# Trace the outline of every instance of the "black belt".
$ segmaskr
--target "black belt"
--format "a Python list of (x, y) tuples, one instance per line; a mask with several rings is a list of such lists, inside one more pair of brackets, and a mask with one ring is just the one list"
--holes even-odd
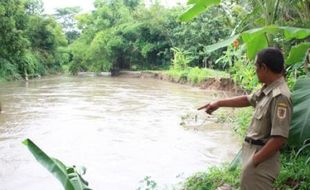
[(247, 142), (251, 144), (256, 145), (264, 146), (265, 144), (266, 143), (261, 140), (255, 140), (249, 137), (245, 137), (245, 142)]

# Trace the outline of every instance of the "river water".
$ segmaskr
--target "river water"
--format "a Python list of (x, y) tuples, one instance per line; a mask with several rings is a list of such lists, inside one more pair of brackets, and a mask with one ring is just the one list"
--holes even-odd
[(59, 159), (67, 165), (81, 165), (87, 168), (85, 179), (89, 181), (90, 187), (96, 190), (136, 190), (140, 182), (145, 176), (149, 176), (161, 186), (169, 186), (195, 172), (204, 171), (209, 167), (232, 159), (240, 147), (237, 139), (229, 127), (208, 121), (203, 131), (193, 127), (180, 127), (181, 117), (189, 113), (195, 113), (197, 107), (211, 100), (224, 96), (222, 92), (212, 92), (191, 87), (152, 79), (119, 78), (99, 77), (75, 77), (57, 76), (24, 82), (24, 81), (0, 83), (0, 96), (3, 111), (0, 115), (0, 190), (59, 190), (63, 189), (60, 183), (44, 168), (37, 162), (25, 146), (21, 143), (23, 139), (30, 138), (49, 155)]

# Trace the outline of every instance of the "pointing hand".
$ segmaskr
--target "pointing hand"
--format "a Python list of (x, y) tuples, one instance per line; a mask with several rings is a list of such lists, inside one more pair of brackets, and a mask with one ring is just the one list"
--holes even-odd
[(207, 104), (203, 106), (198, 108), (198, 110), (206, 109), (205, 110), (205, 112), (209, 114), (213, 114), (211, 113), (213, 112), (219, 108), (218, 102), (216, 101), (217, 102), (212, 102)]

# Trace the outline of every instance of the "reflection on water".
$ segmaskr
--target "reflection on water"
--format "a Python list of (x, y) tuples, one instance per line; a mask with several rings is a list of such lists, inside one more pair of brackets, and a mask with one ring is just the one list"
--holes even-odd
[(21, 143), (24, 138), (30, 138), (51, 156), (61, 159), (67, 165), (84, 165), (87, 169), (86, 179), (90, 182), (90, 187), (97, 190), (107, 189), (112, 190), (128, 189), (133, 190), (138, 187), (138, 182), (146, 176), (150, 176), (160, 184), (172, 184), (177, 180), (176, 176), (183, 178), (197, 171), (204, 171), (208, 166), (218, 164), (231, 159), (238, 150), (239, 144), (229, 128), (213, 124), (203, 131), (180, 127), (181, 116), (194, 111), (198, 106), (223, 94), (210, 93), (186, 86), (150, 79), (110, 78), (98, 78), (53, 77), (44, 79), (25, 82), (13, 82), (0, 84), (0, 97), (4, 111), (0, 116), (0, 190), (59, 190), (63, 188), (58, 181), (38, 163)]

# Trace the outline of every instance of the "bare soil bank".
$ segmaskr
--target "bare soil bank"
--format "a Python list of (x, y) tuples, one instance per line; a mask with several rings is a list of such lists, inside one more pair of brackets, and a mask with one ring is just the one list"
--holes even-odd
[(213, 90), (227, 91), (232, 92), (236, 94), (245, 94), (245, 91), (236, 85), (232, 79), (228, 78), (208, 78), (204, 81), (196, 84), (193, 84), (189, 81), (185, 80), (180, 80), (176, 81), (176, 80), (164, 73), (159, 71), (121, 71), (119, 74), (120, 77), (124, 77), (143, 78), (151, 78), (155, 79), (168, 81), (183, 84), (185, 84), (202, 88), (202, 89)]

